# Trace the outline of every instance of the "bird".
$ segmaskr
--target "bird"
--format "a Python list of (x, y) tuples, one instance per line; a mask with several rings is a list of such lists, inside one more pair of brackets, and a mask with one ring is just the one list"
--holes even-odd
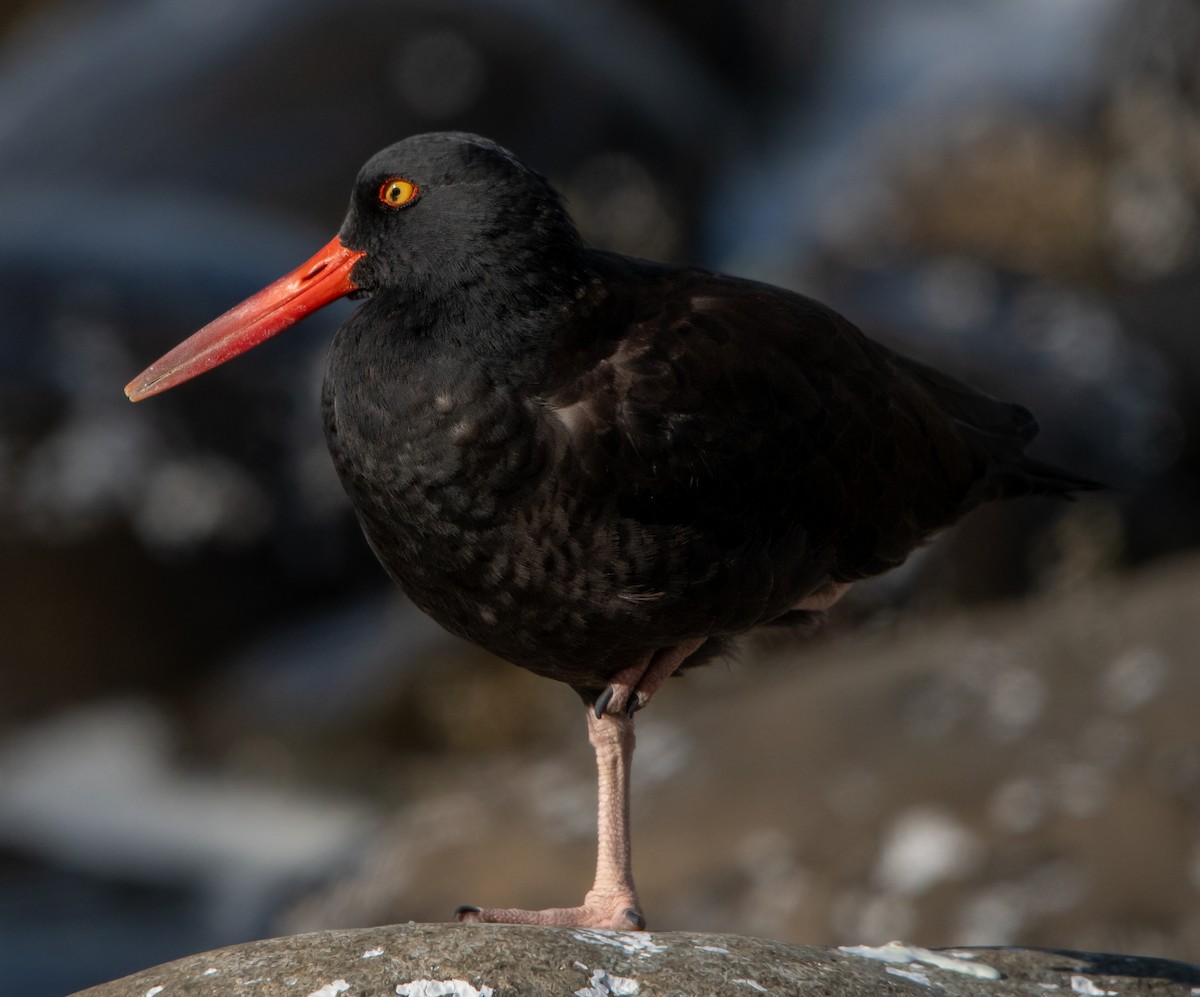
[(635, 718), (670, 676), (719, 656), (738, 638), (758, 628), (798, 623), (823, 614), (858, 581), (886, 572), (974, 508), (991, 501), (1035, 494), (1069, 497), (1098, 485), (1025, 454), (1039, 427), (1031, 414), (872, 340), (839, 313), (794, 291), (693, 266), (643, 260), (587, 246), (548, 179), (492, 140), (459, 131), (411, 136), (371, 156), (357, 176), (344, 222), (334, 238), (305, 263), (221, 316), (156, 361), (125, 388), (133, 402), (159, 394), (252, 348), (333, 300), (350, 295), (362, 302), (332, 339), (322, 392), (322, 423), (334, 466), (374, 555), (407, 596), (444, 628), (527, 670), (570, 685), (582, 699), (598, 774), (597, 860), (593, 885), (578, 906), (537, 910), (461, 905), (457, 920), (643, 931), (646, 921), (633, 879), (629, 795)]

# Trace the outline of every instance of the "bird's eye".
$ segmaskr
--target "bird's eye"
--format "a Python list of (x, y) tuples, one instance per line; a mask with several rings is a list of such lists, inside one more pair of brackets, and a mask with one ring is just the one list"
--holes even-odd
[(400, 207), (412, 202), (418, 194), (418, 189), (415, 184), (405, 179), (397, 177), (384, 182), (379, 191), (379, 200), (386, 205), (392, 207)]

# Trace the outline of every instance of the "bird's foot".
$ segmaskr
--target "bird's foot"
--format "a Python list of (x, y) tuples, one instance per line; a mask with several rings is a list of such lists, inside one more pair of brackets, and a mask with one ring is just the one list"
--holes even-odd
[(541, 910), (527, 910), (511, 908), (484, 908), (468, 905), (460, 906), (454, 913), (458, 922), (521, 924), (614, 930), (622, 931), (645, 930), (646, 923), (636, 896), (625, 892), (597, 896), (594, 890), (588, 894), (583, 905), (569, 908), (553, 908)]
[(628, 717), (645, 706), (661, 686), (704, 642), (706, 638), (698, 638), (672, 647), (664, 648), (650, 654), (633, 665), (616, 673), (606, 688), (596, 700), (593, 707), (595, 717), (600, 719), (606, 712), (613, 716), (624, 712)]

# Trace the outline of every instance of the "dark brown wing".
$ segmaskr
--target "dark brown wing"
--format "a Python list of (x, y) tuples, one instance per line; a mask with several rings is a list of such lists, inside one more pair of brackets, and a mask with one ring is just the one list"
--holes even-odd
[(604, 256), (595, 299), (585, 305), (588, 339), (564, 343), (562, 369), (577, 372), (558, 381), (546, 399), (571, 434), (579, 489), (608, 497), (626, 524), (635, 524), (656, 552), (660, 569), (647, 585), (664, 586), (735, 629), (765, 622), (828, 581), (852, 581), (893, 568), (929, 536), (984, 500), (1039, 488), (1022, 469), (1022, 451), (1037, 429), (1028, 411), (990, 398), (871, 342), (846, 320), (813, 300), (769, 286), (708, 273)]

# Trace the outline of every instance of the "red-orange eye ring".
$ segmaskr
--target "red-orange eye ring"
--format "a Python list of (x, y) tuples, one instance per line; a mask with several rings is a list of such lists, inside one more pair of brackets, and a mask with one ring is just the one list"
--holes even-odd
[(383, 183), (379, 191), (379, 200), (385, 205), (398, 208), (410, 203), (415, 199), (418, 193), (418, 187), (407, 179), (395, 177), (387, 180)]

